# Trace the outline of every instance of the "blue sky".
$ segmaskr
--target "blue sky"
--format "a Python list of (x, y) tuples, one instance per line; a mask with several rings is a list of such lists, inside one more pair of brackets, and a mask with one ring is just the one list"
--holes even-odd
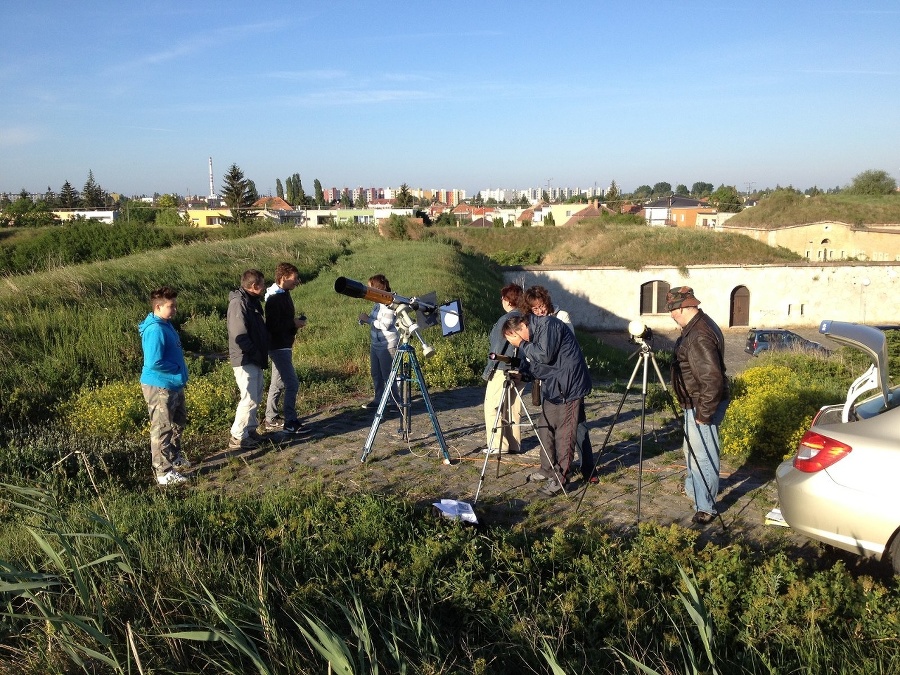
[(860, 171), (878, 168), (900, 176), (900, 4), (892, 1), (628, 2), (344, 2), (260, 2), (147, 0), (140, 2), (33, 0), (5, 9), (0, 30), (0, 191), (58, 191), (66, 179), (79, 190), (91, 169), (104, 189), (129, 194), (208, 192), (208, 158), (212, 156), (217, 190), (229, 165), (237, 163), (263, 194), (275, 191), (275, 180), (298, 172), (308, 192), (317, 177), (325, 187), (388, 186), (477, 189), (546, 186), (590, 187), (615, 181), (625, 190), (662, 181), (690, 186), (695, 181), (754, 187), (846, 185)]

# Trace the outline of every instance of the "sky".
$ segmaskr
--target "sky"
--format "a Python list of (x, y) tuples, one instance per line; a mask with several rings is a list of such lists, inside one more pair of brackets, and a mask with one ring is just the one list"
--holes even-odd
[(900, 4), (895, 0), (760, 0), (756, 2), (658, 1), (467, 2), (271, 1), (146, 0), (142, 2), (31, 0), (7, 6), (0, 24), (0, 192), (59, 190), (65, 181), (80, 191), (90, 172), (105, 190), (130, 195), (161, 193), (209, 194), (209, 157), (217, 191), (229, 166), (236, 163), (262, 194), (274, 194), (276, 182), (298, 172), (307, 193), (318, 178), (324, 187), (389, 187), (481, 189), (541, 187), (607, 187), (613, 179), (624, 192), (655, 183), (733, 185), (741, 191), (791, 185), (798, 188), (845, 186), (860, 172), (876, 168), (900, 178)]

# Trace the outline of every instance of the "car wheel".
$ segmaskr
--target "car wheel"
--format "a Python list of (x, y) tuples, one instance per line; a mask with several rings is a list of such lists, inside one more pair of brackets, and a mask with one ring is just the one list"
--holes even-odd
[(894, 534), (889, 550), (889, 554), (891, 562), (892, 563), (895, 575), (900, 576), (900, 530)]

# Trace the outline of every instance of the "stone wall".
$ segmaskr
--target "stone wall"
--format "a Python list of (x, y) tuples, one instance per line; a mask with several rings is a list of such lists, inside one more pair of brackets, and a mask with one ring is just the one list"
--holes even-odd
[(507, 268), (504, 272), (504, 281), (548, 287), (556, 306), (569, 312), (575, 325), (586, 330), (625, 330), (630, 321), (638, 318), (654, 330), (670, 330), (674, 324), (667, 313), (641, 314), (641, 286), (656, 280), (664, 281), (672, 287), (691, 286), (705, 309), (723, 328), (730, 325), (732, 296), (734, 290), (744, 285), (749, 291), (749, 327), (815, 327), (824, 319), (873, 324), (900, 324), (900, 263), (845, 263), (733, 266), (708, 265), (685, 268), (649, 266), (639, 271), (608, 267), (575, 267), (557, 268), (531, 267)]

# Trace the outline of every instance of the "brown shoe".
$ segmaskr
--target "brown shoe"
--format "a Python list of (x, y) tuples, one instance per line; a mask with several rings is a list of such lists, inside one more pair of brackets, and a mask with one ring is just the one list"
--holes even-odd
[(695, 524), (704, 525), (710, 524), (715, 518), (715, 514), (710, 513), (702, 511), (697, 511), (692, 518), (692, 522)]

